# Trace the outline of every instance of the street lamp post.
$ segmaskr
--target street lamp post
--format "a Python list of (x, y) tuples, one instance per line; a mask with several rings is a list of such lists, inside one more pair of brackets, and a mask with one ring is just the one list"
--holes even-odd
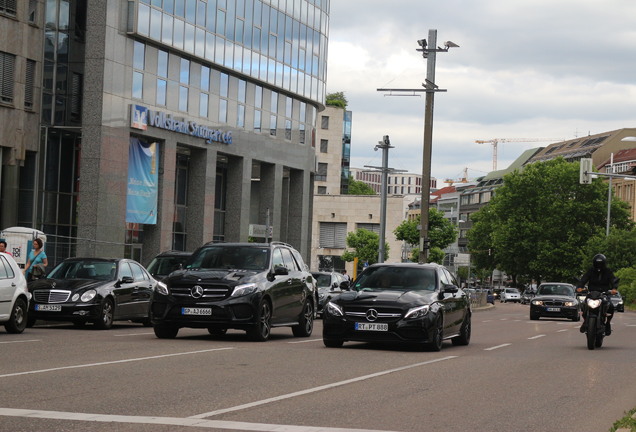
[(450, 41), (446, 41), (443, 48), (437, 46), (437, 30), (430, 28), (428, 40), (422, 39), (417, 41), (420, 47), (417, 51), (422, 52), (422, 56), (427, 60), (427, 76), (425, 81), (422, 85), (425, 89), (399, 89), (381, 88), (376, 90), (381, 91), (386, 91), (390, 93), (411, 92), (414, 96), (416, 92), (426, 92), (425, 118), (423, 148), (423, 164), (422, 175), (421, 208), (420, 243), (419, 262), (427, 262), (428, 251), (430, 240), (428, 236), (430, 183), (431, 173), (432, 138), (433, 118), (434, 93), (447, 91), (439, 88), (435, 83), (435, 61), (437, 52), (446, 52), (451, 48), (460, 46)]

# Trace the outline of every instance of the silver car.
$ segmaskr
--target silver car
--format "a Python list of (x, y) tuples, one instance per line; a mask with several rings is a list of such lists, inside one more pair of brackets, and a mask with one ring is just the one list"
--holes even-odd
[(12, 333), (22, 333), (27, 325), (27, 318), (29, 303), (31, 296), (27, 288), (27, 282), (21, 270), (11, 255), (4, 253), (0, 253), (0, 324), (3, 324), (7, 332)]

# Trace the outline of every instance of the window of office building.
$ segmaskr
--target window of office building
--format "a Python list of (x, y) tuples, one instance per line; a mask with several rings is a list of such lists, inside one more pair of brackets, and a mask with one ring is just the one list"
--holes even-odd
[(16, 16), (17, 8), (17, 0), (0, 0), (0, 14), (3, 14), (8, 15), (14, 17)]
[(328, 128), (329, 130), (329, 116), (321, 116), (321, 129), (327, 130)]
[(319, 222), (319, 248), (346, 248), (347, 223), (323, 222)]
[(318, 163), (317, 171), (315, 176), (315, 180), (318, 181), (325, 181), (327, 180), (328, 168), (328, 164), (326, 163)]
[(328, 153), (328, 140), (326, 139), (321, 139), (320, 142), (320, 152), (323, 153)]
[(189, 166), (189, 154), (181, 152), (177, 153), (177, 161), (175, 177), (175, 197), (174, 195), (175, 211), (173, 225), (173, 230), (172, 249), (177, 250), (184, 251), (186, 247), (187, 225), (186, 227), (187, 213), (187, 206)]
[(188, 87), (183, 86), (179, 86), (179, 110), (182, 111), (187, 112), (188, 110), (188, 105), (189, 91)]
[(29, 110), (33, 109), (34, 99), (35, 78), (36, 68), (36, 62), (33, 60), (27, 59), (26, 64), (25, 88), (25, 92), (24, 107)]
[(380, 224), (372, 223), (358, 223), (357, 225), (357, 229), (364, 229), (371, 232), (378, 234), (380, 234)]
[(317, 194), (320, 195), (325, 195), (327, 192), (327, 187), (325, 186), (318, 186), (317, 189)]
[(262, 118), (261, 120), (262, 112), (259, 110), (255, 110), (254, 113), (254, 131), (257, 132), (261, 132), (262, 124), (261, 126)]
[(0, 102), (7, 103), (13, 103), (14, 94), (15, 68), (15, 61), (16, 57), (12, 54), (0, 52)]
[(228, 107), (228, 101), (225, 99), (220, 99), (219, 102), (219, 114), (218, 121), (221, 123), (227, 123)]

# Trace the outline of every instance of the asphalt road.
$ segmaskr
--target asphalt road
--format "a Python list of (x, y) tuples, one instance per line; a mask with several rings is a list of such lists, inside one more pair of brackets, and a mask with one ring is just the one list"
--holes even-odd
[(249, 342), (243, 332), (229, 332), (224, 338), (214, 340), (205, 331), (183, 329), (175, 340), (156, 340), (151, 328), (119, 322), (111, 331), (77, 329), (66, 325), (36, 326), (17, 336), (0, 332), (0, 431), (154, 431), (245, 431), (328, 432), (361, 430), (374, 431), (605, 431), (628, 410), (636, 407), (636, 381), (633, 376), (636, 341), (636, 313), (616, 314), (614, 332), (601, 349), (589, 351), (576, 323), (560, 320), (529, 321), (527, 305), (497, 303), (495, 308), (474, 312), (472, 344), (459, 348), (446, 341), (441, 352), (420, 352), (409, 347), (382, 347), (359, 343), (346, 343), (340, 350), (323, 347), (319, 319), (311, 338), (294, 338), (289, 328), (274, 329), (272, 340), (265, 343)]

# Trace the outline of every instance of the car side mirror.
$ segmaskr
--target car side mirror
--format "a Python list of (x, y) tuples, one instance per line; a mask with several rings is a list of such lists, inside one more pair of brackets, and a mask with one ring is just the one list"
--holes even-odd
[(123, 284), (129, 284), (134, 282), (134, 279), (130, 276), (123, 276), (117, 283), (117, 285), (118, 287), (122, 285)]
[(340, 287), (341, 290), (350, 290), (350, 283), (346, 281), (342, 281), (344, 282), (341, 282), (339, 287)]
[(289, 273), (288, 269), (284, 266), (278, 266), (274, 268), (274, 274), (275, 276), (279, 276), (288, 275)]

